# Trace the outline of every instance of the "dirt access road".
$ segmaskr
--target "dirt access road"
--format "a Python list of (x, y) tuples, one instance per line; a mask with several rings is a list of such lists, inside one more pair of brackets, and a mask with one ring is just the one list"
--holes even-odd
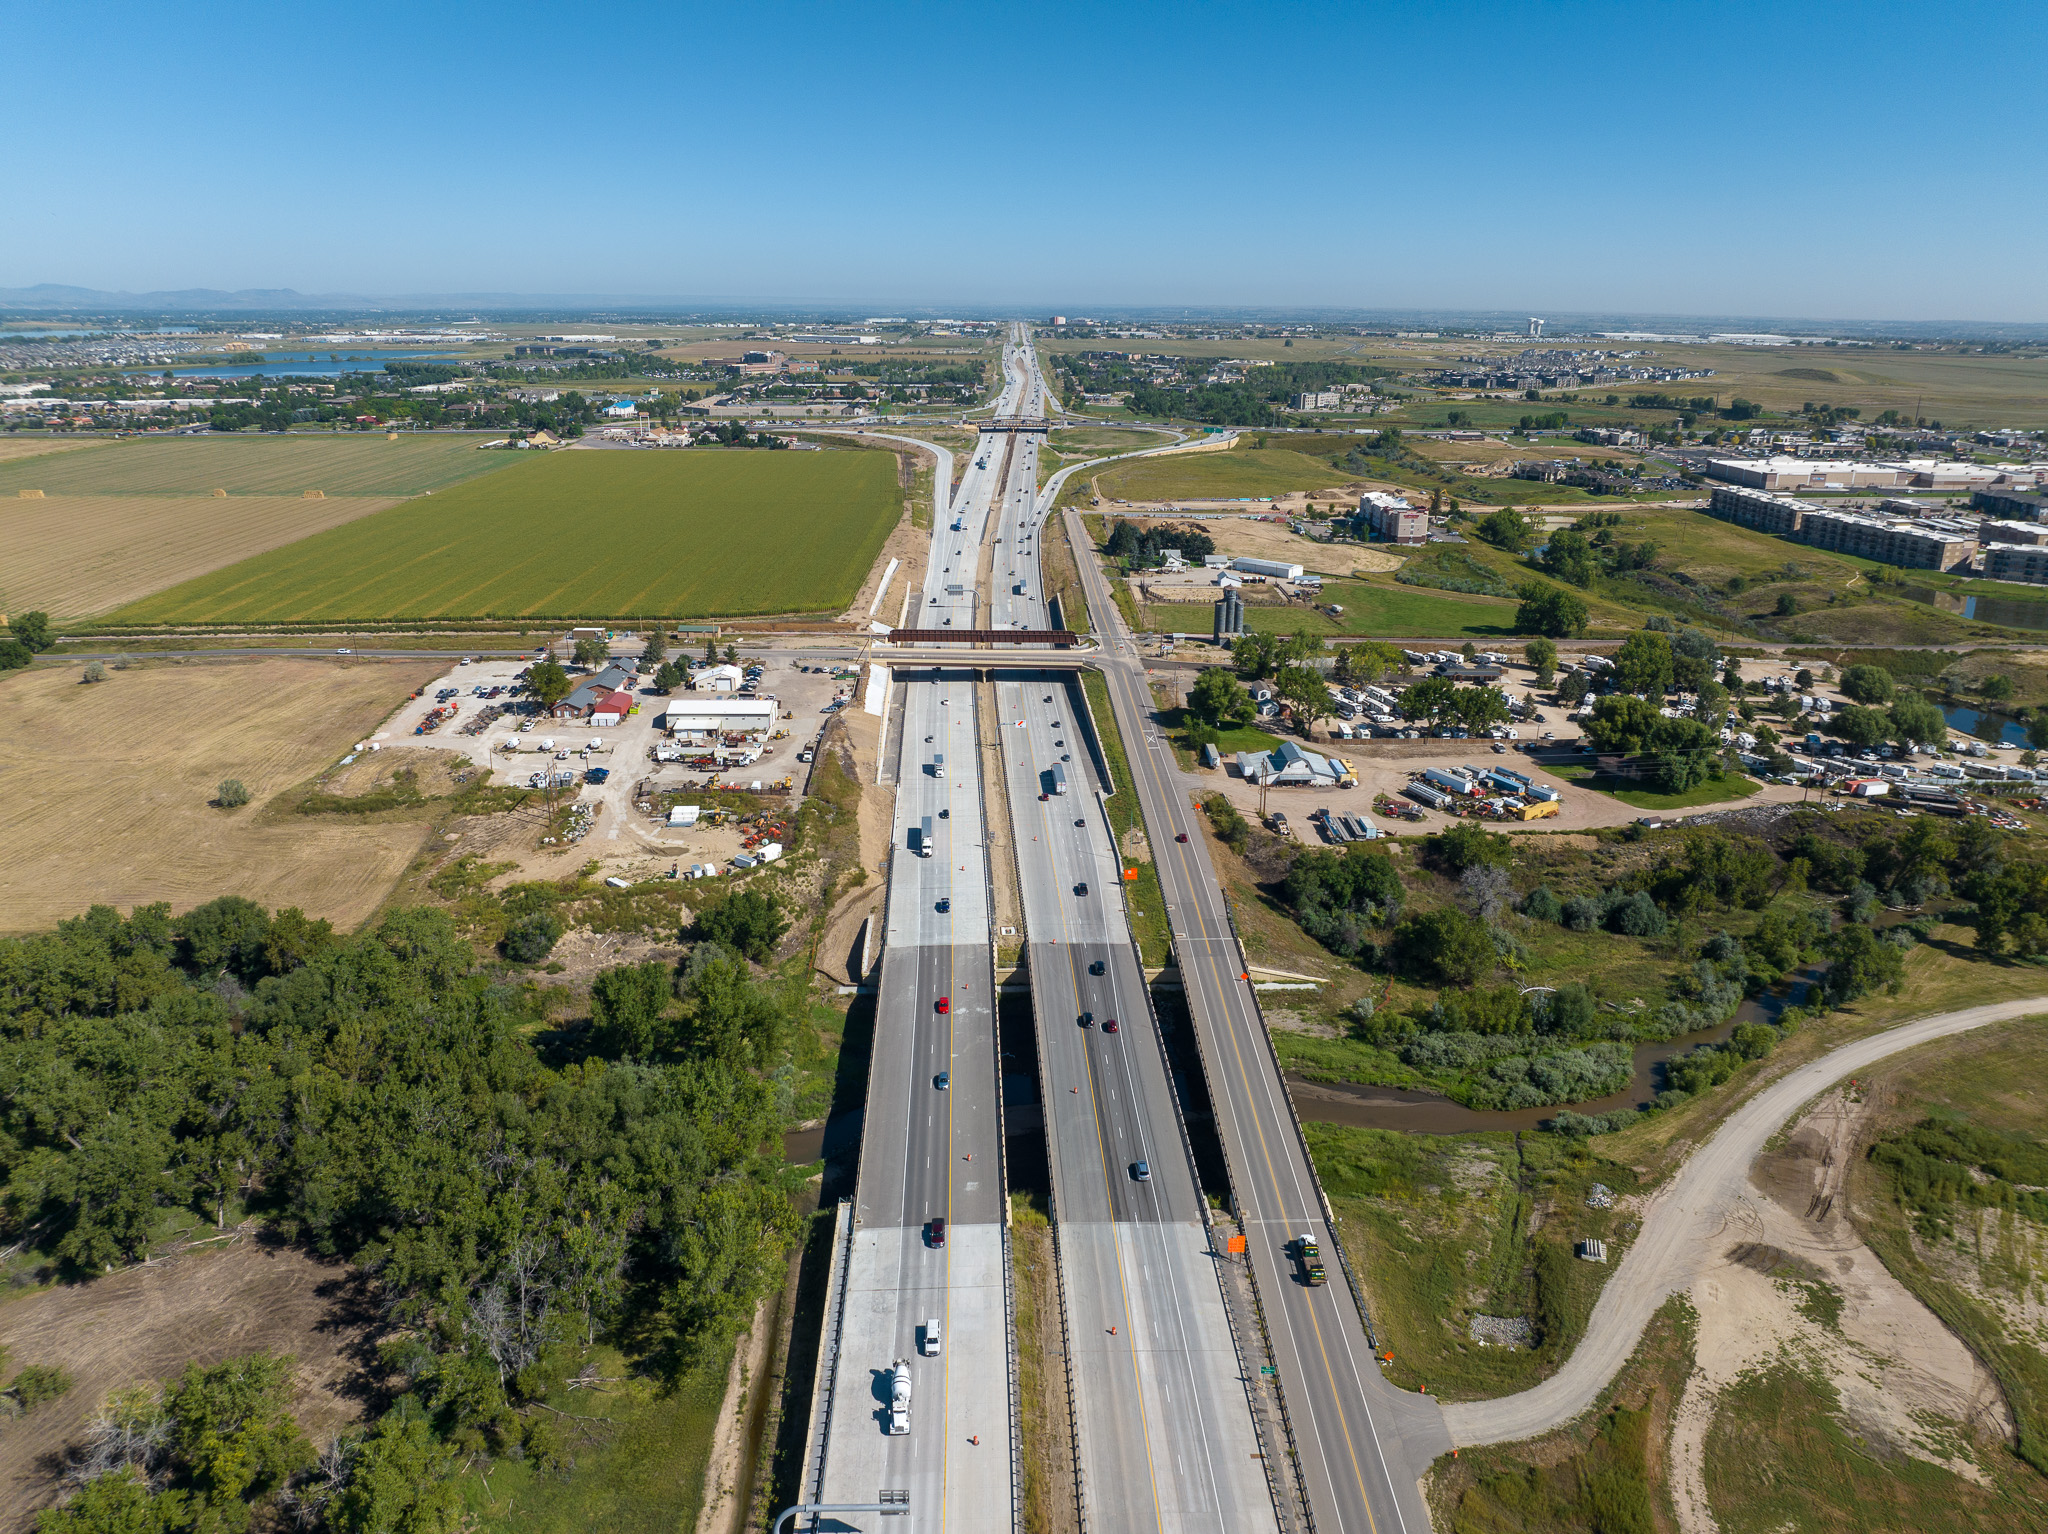
[(1456, 1403), (1444, 1407), (1444, 1419), (1455, 1444), (1469, 1446), (1518, 1441), (1557, 1429), (1586, 1412), (1635, 1349), (1652, 1315), (1668, 1296), (1686, 1288), (1723, 1261), (1724, 1248), (1747, 1237), (1749, 1207), (1769, 1197), (1751, 1185), (1750, 1168), (1765, 1145), (1802, 1106), (1832, 1084), (1898, 1051), (1995, 1023), (2048, 1011), (2048, 997), (2036, 997), (1940, 1014), (1848, 1043), (1765, 1087), (1736, 1111), (1658, 1192), (1644, 1213), (1642, 1231), (1599, 1297), (1584, 1338), (1558, 1374), (1527, 1392), (1494, 1400)]

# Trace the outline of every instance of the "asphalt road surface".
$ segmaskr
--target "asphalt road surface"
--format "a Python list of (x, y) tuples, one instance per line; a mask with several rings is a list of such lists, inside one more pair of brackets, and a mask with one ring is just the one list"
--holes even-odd
[[(1245, 1230), (1272, 1351), (1296, 1446), (1298, 1473), (1318, 1530), (1422, 1531), (1430, 1525), (1418, 1478), (1451, 1441), (1435, 1401), (1392, 1389), (1373, 1361), (1359, 1310), (1336, 1265), (1329, 1285), (1307, 1288), (1294, 1274), (1287, 1243), (1307, 1231), (1328, 1255), (1336, 1253), (1317, 1184), (1228, 918), (1228, 908), (1171, 751), (1160, 731), (1144, 673), (1099, 569), (1083, 559), (1080, 572), (1098, 628), (1110, 637), (1102, 666), (1144, 808), (1235, 1197)], [(1085, 533), (1071, 512), (1069, 530), (1080, 546)]]

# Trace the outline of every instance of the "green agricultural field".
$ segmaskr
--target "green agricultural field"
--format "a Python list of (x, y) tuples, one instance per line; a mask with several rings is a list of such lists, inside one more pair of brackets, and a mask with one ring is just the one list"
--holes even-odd
[(50, 496), (205, 495), (223, 489), (230, 495), (299, 495), (314, 489), (327, 495), (402, 496), (437, 491), (508, 466), (525, 455), (478, 449), (485, 436), (470, 434), (401, 434), (393, 441), (381, 433), (322, 434), (131, 439), (46, 458), (0, 464), (0, 497), (13, 497), (21, 489), (40, 489)]
[(1098, 478), (1104, 497), (1140, 501), (1270, 497), (1301, 491), (1320, 491), (1341, 486), (1356, 478), (1322, 460), (1289, 450), (1235, 448), (1150, 457), (1104, 471)]
[(709, 617), (834, 610), (851, 600), (902, 509), (894, 454), (868, 451), (672, 453), (580, 450), (528, 456), (500, 474), (338, 527), (160, 592), (111, 616), (118, 623), (264, 623), (480, 618)]

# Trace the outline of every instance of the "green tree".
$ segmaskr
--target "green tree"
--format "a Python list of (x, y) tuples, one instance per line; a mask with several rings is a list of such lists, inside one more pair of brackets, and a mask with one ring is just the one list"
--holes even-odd
[(1253, 632), (1240, 636), (1232, 646), (1232, 660), (1240, 676), (1253, 680), (1269, 678), (1281, 663), (1281, 644), (1277, 635), (1261, 632)]
[(12, 637), (33, 652), (40, 653), (51, 648), (55, 642), (55, 635), (48, 613), (41, 611), (29, 611), (16, 614), (9, 619), (8, 628)]
[(1871, 705), (1888, 705), (1894, 697), (1895, 683), (1890, 673), (1877, 665), (1855, 665), (1844, 670), (1839, 681), (1840, 692), (1854, 702)]
[(1556, 578), (1582, 588), (1590, 587), (1601, 571), (1601, 561), (1585, 535), (1573, 530), (1562, 530), (1552, 534), (1538, 562), (1545, 571)]
[(1782, 617), (1796, 616), (1800, 611), (1798, 597), (1793, 591), (1780, 592), (1777, 597), (1774, 610), (1775, 616)]
[(743, 889), (699, 914), (695, 925), (701, 938), (721, 944), (734, 952), (763, 963), (767, 961), (789, 924), (774, 895)]
[(1982, 696), (1991, 701), (2006, 701), (2012, 697), (2014, 690), (2013, 684), (2009, 677), (2002, 675), (1992, 675), (1984, 678), (1978, 685), (1978, 690)]
[(1232, 727), (1249, 722), (1255, 715), (1255, 707), (1249, 695), (1228, 669), (1218, 667), (1204, 669), (1189, 692), (1188, 711), (1195, 718), (1217, 728)]
[(1401, 692), (1398, 700), (1403, 717), (1412, 721), (1441, 722), (1456, 711), (1458, 687), (1446, 677), (1432, 676), (1420, 679)]
[(1644, 630), (1631, 635), (1623, 644), (1615, 657), (1615, 673), (1622, 688), (1630, 693), (1661, 697), (1672, 681), (1674, 656), (1668, 637), (1660, 632)]
[(1313, 668), (1301, 665), (1287, 665), (1280, 668), (1275, 677), (1275, 691), (1291, 707), (1293, 719), (1305, 737), (1312, 735), (1315, 722), (1331, 713), (1332, 703), (1328, 687), (1320, 673)]
[(1519, 589), (1520, 602), (1514, 625), (1518, 632), (1539, 634), (1555, 638), (1575, 637), (1583, 633), (1590, 616), (1586, 603), (1571, 592), (1530, 580)]
[(549, 712), (573, 691), (575, 685), (561, 665), (552, 658), (531, 664), (525, 675), (525, 685), (543, 713)]
[(1697, 694), (1705, 687), (1715, 685), (1712, 680), (1714, 673), (1710, 663), (1696, 656), (1674, 653), (1672, 660), (1672, 682), (1677, 691)]
[[(1892, 704), (1888, 712), (1893, 738), (1902, 742), (1934, 743), (1946, 739), (1946, 720), (1937, 705), (1917, 694), (1902, 693)], [(2048, 725), (2048, 720), (2037, 719), (2030, 722), (2030, 734), (2034, 723)]]
[(1395, 931), (1394, 946), (1401, 967), (1414, 977), (1447, 985), (1469, 986), (1492, 971), (1498, 961), (1491, 933), (1483, 922), (1454, 908), (1448, 907), (1407, 917)]
[(592, 1022), (608, 1049), (622, 1056), (645, 1060), (672, 1048), (674, 1039), (665, 1015), (672, 997), (671, 972), (665, 964), (651, 962), (605, 970), (593, 980), (591, 994)]
[(713, 945), (710, 959), (693, 965), (685, 981), (690, 1041), (696, 1053), (726, 1063), (764, 1068), (780, 1053), (786, 1032), (784, 1012), (772, 996), (753, 980), (742, 961), (723, 946)]
[(669, 694), (683, 686), (686, 680), (684, 672), (672, 661), (663, 661), (657, 669), (653, 678), (655, 689), (664, 694)]
[(36, 1408), (69, 1392), (73, 1383), (72, 1376), (60, 1366), (44, 1365), (28, 1365), (19, 1371), (4, 1393), (13, 1397), (16, 1406), (23, 1415), (33, 1412)]
[(1523, 650), (1525, 660), (1536, 672), (1535, 680), (1538, 686), (1547, 687), (1553, 682), (1559, 652), (1555, 643), (1550, 638), (1537, 638), (1526, 644)]
[(1529, 521), (1511, 507), (1503, 507), (1482, 518), (1476, 525), (1476, 531), (1482, 539), (1508, 552), (1519, 553), (1526, 547), (1531, 534)]
[(1428, 846), (1432, 858), (1452, 874), (1462, 874), (1466, 869), (1476, 866), (1508, 867), (1514, 859), (1514, 846), (1508, 837), (1487, 832), (1479, 823), (1461, 819), (1457, 824), (1429, 839)]
[(1890, 739), (1893, 733), (1891, 720), (1886, 710), (1851, 706), (1837, 711), (1828, 718), (1827, 730), (1860, 747), (1871, 747)]
[(1475, 685), (1456, 689), (1451, 702), (1451, 713), (1470, 730), (1478, 731), (1506, 721), (1509, 716), (1506, 700), (1496, 687)]
[(0, 672), (25, 668), (33, 662), (33, 654), (28, 647), (13, 637), (0, 638)]
[(128, 1466), (90, 1480), (69, 1501), (37, 1513), (37, 1534), (184, 1534), (194, 1526), (185, 1493), (174, 1490), (152, 1493), (138, 1467)]
[(246, 1505), (279, 1490), (294, 1473), (312, 1463), (313, 1449), (288, 1412), (295, 1359), (260, 1351), (203, 1369), (192, 1363), (165, 1392), (165, 1410), (172, 1427), (173, 1453), (198, 1501), (221, 1517), (223, 1527), (246, 1527)]
[(402, 1398), (353, 1449), (346, 1483), (327, 1506), (327, 1523), (334, 1534), (456, 1534), (464, 1522), (461, 1494), (452, 1481), (457, 1453), (437, 1439), (421, 1406), (410, 1396)]
[(1828, 940), (1827, 949), (1833, 961), (1821, 985), (1831, 1005), (1843, 1005), (1879, 989), (1895, 991), (1902, 985), (1904, 963), (1902, 950), (1882, 940), (1864, 923), (1849, 923)]
[(641, 658), (642, 667), (659, 667), (667, 658), (667, 639), (659, 624), (655, 625), (645, 642)]
[(247, 805), (251, 799), (251, 792), (241, 780), (230, 778), (222, 781), (217, 788), (215, 803), (222, 808), (237, 808)]
[(588, 667), (602, 666), (609, 658), (609, 646), (605, 641), (594, 636), (586, 635), (576, 639), (573, 649), (573, 663), (579, 666)]

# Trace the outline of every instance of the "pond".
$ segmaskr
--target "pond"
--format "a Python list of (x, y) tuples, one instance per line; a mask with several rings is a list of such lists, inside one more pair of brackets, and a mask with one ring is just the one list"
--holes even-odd
[(1967, 619), (2008, 627), (2031, 630), (2048, 630), (2048, 600), (2021, 596), (2008, 597), (1958, 594), (1922, 586), (1907, 587), (1904, 593), (1909, 599), (1927, 604)]
[(2006, 716), (1957, 705), (1944, 705), (1940, 710), (1950, 728), (1959, 734), (1992, 743), (2027, 747), (2030, 743), (2026, 726)]
[(1661, 1086), (1663, 1065), (1702, 1044), (1724, 1041), (1740, 1023), (1774, 1022), (1788, 1007), (1800, 1004), (1827, 966), (1805, 967), (1779, 989), (1747, 1000), (1725, 1024), (1667, 1041), (1635, 1046), (1633, 1079), (1624, 1090), (1596, 1100), (1506, 1112), (1474, 1110), (1433, 1091), (1353, 1084), (1313, 1082), (1291, 1074), (1285, 1079), (1298, 1114), (1305, 1121), (1433, 1134), (1537, 1129), (1564, 1109), (1589, 1115), (1640, 1108), (1650, 1103)]
[[(168, 370), (175, 378), (214, 378), (330, 376), (351, 373), (382, 373), (385, 361), (411, 362), (447, 365), (460, 361), (461, 354), (426, 354), (415, 351), (340, 351), (332, 352), (263, 352), (261, 363), (227, 361), (209, 366), (174, 367)], [(153, 375), (162, 370), (150, 368), (140, 370)]]

